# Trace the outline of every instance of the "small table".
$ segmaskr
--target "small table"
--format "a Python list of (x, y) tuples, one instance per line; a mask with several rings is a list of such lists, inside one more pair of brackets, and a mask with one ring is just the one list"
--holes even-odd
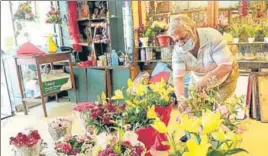
[[(61, 61), (68, 60), (68, 61), (70, 68), (70, 74), (73, 92), (76, 93), (76, 90), (74, 78), (74, 74), (73, 67), (71, 59), (71, 53), (69, 52), (66, 52), (62, 53), (51, 54), (43, 56), (36, 55), (23, 57), (15, 58), (15, 60), (17, 71), (18, 78), (20, 90), (22, 98), (23, 108), (24, 106), (24, 112), (26, 116), (28, 113), (26, 105), (25, 101), (26, 102), (41, 102), (42, 104), (43, 109), (44, 113), (44, 116), (47, 117), (47, 112), (44, 98), (47, 96), (49, 96), (57, 94), (57, 93), (44, 94), (43, 91), (42, 81), (40, 67), (41, 64), (51, 63)], [(40, 98), (27, 98), (25, 95), (23, 87), (22, 74), (21, 69), (21, 65), (36, 65), (37, 69), (37, 73), (40, 90)], [(75, 100), (77, 104), (77, 96), (78, 95), (74, 94)]]

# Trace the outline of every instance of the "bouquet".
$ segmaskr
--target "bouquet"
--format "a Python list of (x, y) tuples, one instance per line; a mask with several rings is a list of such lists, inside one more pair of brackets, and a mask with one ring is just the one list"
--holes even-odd
[[(182, 155), (198, 155), (202, 156), (223, 155), (231, 155), (236, 154), (242, 152), (248, 152), (243, 149), (238, 147), (242, 139), (241, 134), (237, 134), (229, 129), (224, 129), (223, 119), (221, 119), (221, 114), (218, 112), (213, 112), (209, 110), (205, 110), (200, 117), (196, 117), (190, 116), (186, 114), (180, 114), (178, 124), (176, 124), (176, 129), (172, 132), (168, 132), (167, 127), (160, 120), (156, 120), (152, 126), (156, 129), (161, 133), (166, 135), (169, 140), (163, 143), (166, 145), (170, 145), (171, 149), (169, 155), (175, 156)], [(183, 142), (180, 141), (180, 131), (185, 131), (187, 139)]]
[(100, 104), (90, 103), (84, 103), (80, 105), (77, 105), (74, 109), (75, 111), (82, 112), (83, 119), (85, 120), (89, 130), (92, 132), (93, 130), (98, 134), (104, 131), (109, 132), (115, 131), (114, 130), (113, 126), (114, 127), (118, 124), (115, 122), (122, 119), (122, 114), (125, 109), (125, 105), (124, 104), (120, 104), (122, 105), (112, 103), (112, 101), (109, 101), (108, 103), (104, 105)]
[(28, 2), (21, 3), (18, 8), (15, 14), (14, 15), (14, 19), (17, 20), (26, 20), (33, 21), (35, 17), (33, 13), (32, 12), (31, 2), (30, 1), (26, 1)]
[(62, 20), (60, 15), (60, 11), (59, 10), (55, 10), (54, 6), (53, 8), (52, 6), (50, 10), (47, 14), (46, 24), (47, 23), (56, 24), (62, 24)]
[(166, 22), (160, 21), (154, 21), (151, 26), (150, 28), (151, 28), (154, 33), (154, 35), (162, 34), (166, 32), (168, 29), (168, 24)]
[(114, 136), (109, 135), (111, 134), (103, 133), (98, 136), (97, 137), (97, 143), (96, 147), (98, 150), (97, 155), (100, 156), (143, 156), (145, 153), (145, 149), (144, 145), (140, 142), (138, 140), (138, 135), (131, 131), (125, 131), (127, 132), (120, 131), (119, 134), (120, 135)]
[(40, 155), (41, 147), (41, 138), (37, 130), (29, 130), (31, 131), (24, 133), (26, 134), (19, 132), (16, 137), (11, 137), (10, 139), (10, 143), (15, 149), (18, 152), (23, 156), (33, 156)]
[(60, 139), (60, 138), (66, 136), (66, 135), (70, 136), (71, 135), (72, 125), (72, 120), (68, 118), (67, 118), (59, 117), (61, 118), (57, 118), (53, 120), (48, 123), (48, 128), (49, 132), (55, 142), (56, 141)]
[(55, 143), (55, 149), (57, 154), (62, 156), (69, 155), (75, 156), (79, 154), (92, 155), (92, 151), (94, 146), (95, 146), (95, 138), (87, 136), (80, 136), (76, 135), (74, 136), (70, 136), (66, 137), (59, 141)]

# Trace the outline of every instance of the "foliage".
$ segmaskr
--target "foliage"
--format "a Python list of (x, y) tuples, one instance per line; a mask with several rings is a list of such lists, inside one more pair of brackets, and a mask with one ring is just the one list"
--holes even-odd
[(35, 17), (33, 13), (32, 12), (31, 1), (29, 1), (19, 4), (19, 6), (17, 10), (14, 15), (14, 19), (17, 20), (24, 20), (33, 21)]
[(153, 35), (156, 35), (164, 33), (167, 31), (168, 27), (167, 23), (159, 21), (154, 21), (150, 27), (152, 29), (153, 33)]
[(262, 24), (262, 29), (265, 37), (268, 37), (268, 22), (264, 22), (263, 26)]
[(246, 24), (242, 27), (244, 27), (248, 35), (248, 37), (255, 37), (255, 35), (261, 28), (261, 26), (259, 25), (255, 26)]
[(134, 30), (134, 32), (138, 33), (138, 36), (141, 37), (149, 37), (149, 38), (153, 37), (154, 34), (153, 33), (152, 29), (150, 27), (142, 25), (142, 26), (139, 27)]
[(241, 32), (241, 26), (237, 24), (233, 24), (231, 27), (231, 32), (233, 36), (234, 37), (238, 38)]

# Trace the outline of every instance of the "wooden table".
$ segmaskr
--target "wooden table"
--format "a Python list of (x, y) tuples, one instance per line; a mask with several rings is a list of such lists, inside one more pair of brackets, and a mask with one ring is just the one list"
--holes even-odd
[[(38, 55), (23, 57), (15, 58), (15, 60), (19, 84), (22, 100), (25, 115), (29, 114), (28, 113), (26, 105), (25, 101), (26, 102), (41, 102), (42, 104), (43, 109), (44, 113), (44, 116), (47, 117), (47, 112), (46, 108), (45, 97), (53, 95), (56, 95), (57, 93), (44, 94), (43, 92), (42, 79), (41, 75), (40, 66), (42, 64), (51, 63), (61, 61), (68, 60), (70, 68), (70, 74), (72, 85), (73, 92), (76, 93), (76, 87), (75, 85), (73, 68), (71, 58), (71, 53), (69, 52), (66, 53), (61, 53), (51, 54), (43, 56), (36, 56)], [(24, 92), (24, 90), (22, 78), (22, 74), (21, 67), (23, 65), (36, 65), (37, 69), (37, 74), (40, 90), (40, 98), (27, 98)], [(77, 104), (77, 95), (75, 94), (74, 98)]]

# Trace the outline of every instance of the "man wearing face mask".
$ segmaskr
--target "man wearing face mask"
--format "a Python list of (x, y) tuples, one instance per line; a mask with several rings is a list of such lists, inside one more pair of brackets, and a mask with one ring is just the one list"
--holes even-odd
[[(186, 73), (191, 72), (192, 76), (192, 80), (195, 85), (199, 91), (203, 91), (204, 88), (212, 88), (218, 86), (220, 90), (219, 91), (220, 96), (216, 98), (220, 102), (225, 101), (234, 91), (236, 87), (237, 78), (239, 77), (238, 65), (222, 35), (216, 30), (212, 28), (197, 28), (194, 22), (185, 15), (181, 15), (173, 19), (169, 24), (169, 31), (170, 35), (176, 43), (174, 49), (172, 59), (173, 76), (174, 82), (175, 91), (177, 98), (182, 95), (184, 95), (184, 78)], [(211, 77), (216, 77), (216, 82), (211, 85)]]

